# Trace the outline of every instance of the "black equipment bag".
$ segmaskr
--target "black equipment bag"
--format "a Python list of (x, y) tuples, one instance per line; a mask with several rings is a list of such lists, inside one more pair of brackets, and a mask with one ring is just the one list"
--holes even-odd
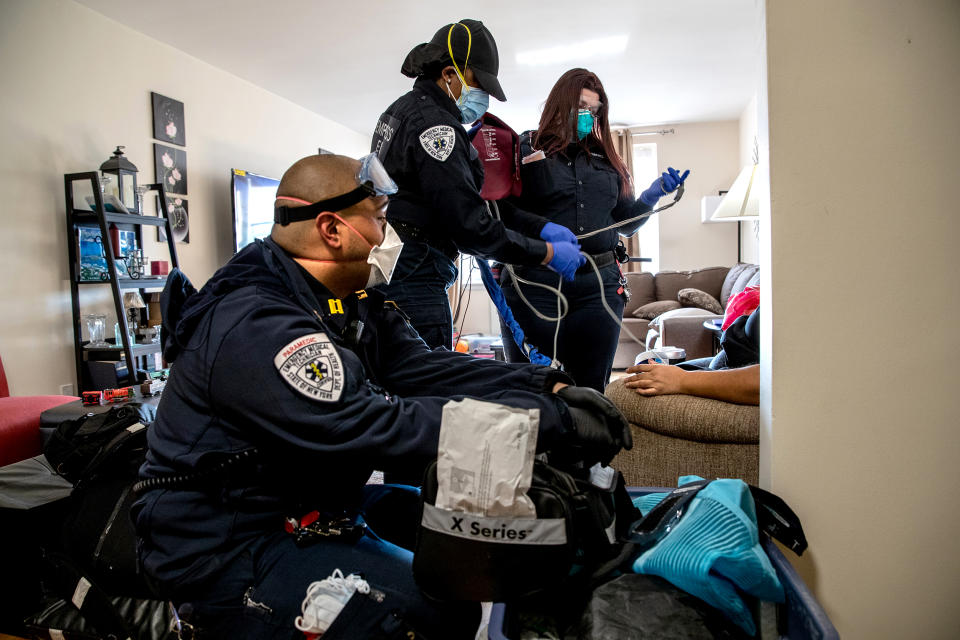
[(44, 583), (48, 591), (61, 597), (65, 602), (69, 602), (80, 615), (95, 628), (100, 637), (121, 639), (132, 638), (133, 634), (128, 624), (114, 607), (107, 595), (99, 586), (96, 580), (90, 578), (74, 564), (71, 559), (60, 553), (48, 553), (45, 557), (45, 570)]
[(579, 576), (591, 577), (593, 569), (618, 555), (626, 528), (639, 514), (632, 505), (619, 472), (611, 489), (605, 490), (591, 485), (584, 472), (582, 479), (537, 460), (534, 465), (531, 487), (526, 494), (535, 504), (536, 518), (488, 517), (441, 509), (435, 506), (437, 488), (436, 461), (427, 468), (422, 489), (421, 516), (414, 553), (413, 570), (416, 583), (426, 595), (438, 600), (509, 601), (567, 582), (576, 565), (580, 567)]
[(112, 470), (115, 465), (127, 470), (141, 459), (146, 447), (146, 429), (141, 420), (140, 405), (136, 402), (112, 407), (105, 413), (88, 413), (78, 418), (65, 421), (59, 424), (44, 448), (44, 455), (59, 474), (76, 484), (93, 480), (96, 476)]
[(85, 574), (96, 579), (98, 585), (111, 595), (139, 598), (155, 597), (154, 592), (141, 572), (137, 556), (137, 538), (130, 511), (136, 497), (131, 489), (137, 477), (124, 474), (110, 474), (78, 486), (71, 495), (70, 508), (63, 525), (62, 548)]
[(153, 591), (141, 573), (137, 556), (137, 539), (130, 513), (131, 506), (135, 498), (132, 488), (146, 453), (146, 418), (140, 403), (127, 403), (112, 407), (104, 413), (89, 413), (76, 419), (64, 421), (59, 425), (45, 448), (45, 456), (55, 469), (74, 484), (62, 529), (61, 547), (64, 554), (82, 574), (94, 582), (108, 595), (141, 598), (153, 598)]

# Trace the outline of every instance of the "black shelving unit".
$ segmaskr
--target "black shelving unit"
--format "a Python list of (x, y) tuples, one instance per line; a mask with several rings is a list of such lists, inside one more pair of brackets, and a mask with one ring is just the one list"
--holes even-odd
[[(157, 192), (159, 199), (158, 216), (107, 211), (104, 206), (99, 172), (70, 173), (64, 175), (66, 215), (74, 336), (77, 389), (83, 392), (89, 384), (84, 372), (84, 362), (89, 360), (106, 361), (126, 360), (126, 384), (136, 383), (139, 358), (158, 352), (161, 345), (131, 343), (128, 322), (123, 303), (123, 291), (135, 289), (143, 295), (147, 289), (162, 289), (166, 283), (166, 277), (151, 277), (131, 278), (118, 276), (113, 244), (110, 240), (109, 224), (135, 230), (138, 248), (143, 249), (143, 227), (162, 227), (165, 231), (171, 268), (180, 267), (171, 225), (166, 215), (167, 197), (162, 183), (146, 185), (149, 192)], [(82, 337), (82, 319), (79, 296), (80, 287), (109, 285), (112, 292), (117, 321), (121, 328), (122, 344), (100, 349), (86, 349)], [(108, 276), (102, 280), (81, 280), (79, 246), (79, 227), (93, 227), (99, 229)], [(74, 184), (89, 181), (94, 199), (94, 210), (76, 208), (74, 202)]]

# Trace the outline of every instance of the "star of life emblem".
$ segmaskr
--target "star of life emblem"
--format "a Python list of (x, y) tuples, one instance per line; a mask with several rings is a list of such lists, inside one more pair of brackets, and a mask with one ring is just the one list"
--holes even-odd
[(285, 381), (298, 392), (311, 399), (329, 402), (336, 402), (342, 394), (344, 383), (344, 372), (341, 359), (334, 346), (325, 334), (319, 332), (303, 336), (291, 342), (280, 350), (274, 358), (274, 365)]
[(442, 162), (446, 160), (452, 152), (454, 147), (456, 138), (454, 130), (451, 126), (443, 125), (439, 125), (427, 129), (420, 134), (419, 141), (426, 152), (433, 158)]

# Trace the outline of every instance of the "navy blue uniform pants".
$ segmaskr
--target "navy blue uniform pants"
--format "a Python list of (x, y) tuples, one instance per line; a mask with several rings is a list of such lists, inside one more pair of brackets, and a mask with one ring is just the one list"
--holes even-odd
[[(443, 604), (426, 600), (413, 580), (411, 549), (416, 530), (419, 507), (419, 492), (411, 487), (400, 485), (366, 485), (362, 514), (369, 531), (356, 541), (330, 539), (304, 547), (297, 547), (292, 537), (281, 530), (265, 535), (210, 581), (176, 598), (177, 605), (184, 601), (193, 605), (195, 618), (205, 637), (240, 639), (288, 638), (302, 640), (303, 634), (293, 626), (310, 583), (326, 578), (337, 568), (346, 576), (352, 573), (361, 574), (382, 597), (355, 593), (324, 635), (324, 640), (359, 638), (382, 640), (412, 637), (430, 639), (472, 639), (479, 624), (480, 608), (476, 603)], [(416, 636), (407, 636), (412, 628)]]
[(404, 238), (404, 246), (397, 263), (390, 284), (381, 287), (389, 300), (393, 300), (409, 318), (412, 325), (429, 347), (434, 348), (441, 346), (449, 350), (453, 350), (452, 325), (452, 315), (447, 290), (457, 278), (457, 268), (453, 261), (441, 252), (424, 243)]
[[(568, 300), (568, 315), (561, 321), (557, 341), (557, 357), (563, 365), (563, 370), (575, 380), (577, 385), (591, 387), (602, 392), (608, 381), (619, 337), (620, 328), (603, 306), (596, 273), (590, 268), (580, 268), (573, 282), (564, 281), (561, 290)], [(548, 357), (554, 357), (553, 346), (557, 323), (540, 319), (521, 299), (516, 288), (521, 287), (522, 293), (540, 312), (549, 317), (558, 317), (557, 294), (540, 287), (518, 283), (507, 276), (504, 269), (501, 278), (504, 296), (517, 321), (524, 331), (527, 341)], [(623, 317), (624, 299), (617, 291), (620, 286), (620, 269), (615, 262), (599, 269), (607, 304), (619, 319)], [(561, 280), (558, 274), (544, 267), (515, 267), (516, 274), (525, 279), (548, 284), (556, 288)], [(501, 331), (506, 359), (510, 362), (523, 362), (527, 360), (501, 319)]]

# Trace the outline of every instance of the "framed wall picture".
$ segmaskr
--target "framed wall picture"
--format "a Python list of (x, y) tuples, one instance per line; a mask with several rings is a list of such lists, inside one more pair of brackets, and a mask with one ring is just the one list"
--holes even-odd
[(157, 182), (163, 183), (167, 194), (187, 195), (187, 186), (186, 151), (154, 142), (155, 166), (155, 177)]
[[(182, 198), (174, 196), (169, 196), (167, 206), (167, 216), (170, 221), (175, 242), (183, 244), (188, 244), (190, 240), (189, 233), (189, 222), (188, 201)], [(157, 227), (157, 238), (158, 242), (166, 242), (166, 236), (164, 227)], [(159, 211), (160, 206), (158, 197), (157, 207)]]
[(154, 92), (151, 92), (153, 118), (154, 138), (169, 143), (185, 146), (184, 104), (181, 102)]

